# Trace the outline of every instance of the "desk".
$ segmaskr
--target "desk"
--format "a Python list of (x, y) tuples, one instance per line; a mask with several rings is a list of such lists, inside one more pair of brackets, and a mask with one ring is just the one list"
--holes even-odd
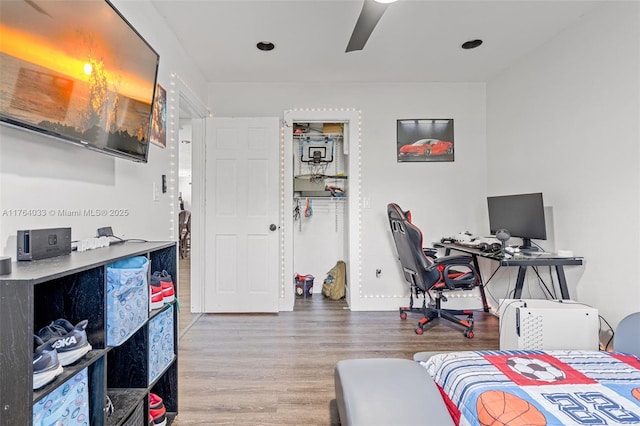
[(519, 267), (514, 294), (513, 298), (517, 299), (521, 298), (525, 275), (528, 267), (545, 266), (554, 266), (557, 274), (560, 291), (562, 299), (570, 299), (563, 267), (566, 265), (583, 265), (583, 258), (579, 257), (559, 257), (554, 254), (520, 254), (507, 259), (500, 253), (487, 253), (474, 248), (448, 243), (434, 243), (434, 247), (443, 248), (446, 250), (445, 254), (449, 254), (451, 250), (455, 250), (469, 254), (473, 256), (474, 265), (480, 274), (477, 258), (480, 257), (499, 262), (499, 266), (517, 266)]

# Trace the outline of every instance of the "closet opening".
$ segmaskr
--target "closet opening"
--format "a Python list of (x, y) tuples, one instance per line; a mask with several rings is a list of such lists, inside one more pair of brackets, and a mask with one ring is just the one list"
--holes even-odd
[[(359, 267), (360, 262), (359, 207), (359, 114), (356, 110), (323, 111), (292, 111), (285, 113), (283, 209), (284, 219), (284, 297), (291, 302), (290, 309), (301, 310), (311, 306), (332, 309), (353, 309), (352, 302), (360, 292)], [(327, 283), (326, 291), (322, 292), (326, 279)]]
[[(346, 306), (346, 271), (338, 262), (347, 263), (348, 236), (347, 232), (349, 187), (348, 182), (349, 173), (344, 140), (344, 122), (293, 122), (293, 218), (294, 222), (293, 251), (293, 263), (295, 274), (295, 302), (294, 309), (298, 310), (310, 306), (310, 298), (325, 299), (335, 305)], [(326, 280), (326, 288), (323, 295), (323, 286)]]

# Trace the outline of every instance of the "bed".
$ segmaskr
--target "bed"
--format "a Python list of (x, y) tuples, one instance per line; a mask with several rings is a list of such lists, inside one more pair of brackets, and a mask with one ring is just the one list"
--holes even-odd
[(640, 359), (630, 354), (595, 351), (489, 351), (439, 353), (420, 363), (434, 380), (454, 421), (458, 425), (600, 425), (619, 425), (640, 424)]
[(384, 358), (340, 360), (335, 367), (335, 387), (338, 412), (342, 426), (477, 425), (501, 426), (578, 425), (640, 425), (640, 311), (624, 317), (616, 329), (612, 345), (618, 352), (564, 350), (540, 351), (418, 352), (413, 360)]

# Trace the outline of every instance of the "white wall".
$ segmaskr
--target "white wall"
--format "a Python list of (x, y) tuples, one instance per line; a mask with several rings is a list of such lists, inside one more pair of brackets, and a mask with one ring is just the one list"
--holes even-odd
[[(58, 227), (72, 227), (72, 239), (80, 239), (94, 236), (98, 227), (111, 225), (116, 235), (126, 238), (141, 238), (153, 240), (175, 240), (174, 213), (178, 211), (175, 202), (177, 198), (177, 166), (174, 140), (168, 141), (166, 150), (152, 144), (148, 164), (141, 164), (100, 154), (53, 139), (4, 126), (0, 128), (0, 234), (0, 255), (16, 257), (15, 236), (18, 229)], [(204, 93), (205, 82), (170, 32), (158, 30), (165, 27), (163, 19), (148, 1), (114, 0), (114, 4), (127, 19), (156, 50), (160, 55), (159, 83), (165, 88), (170, 102), (172, 95), (171, 76), (174, 72), (197, 93)], [(2, 213), (17, 209), (72, 210), (121, 208), (129, 210), (127, 216), (87, 217), (62, 217), (55, 215), (40, 217), (14, 216)], [(169, 177), (169, 192), (159, 195), (159, 201), (152, 201), (153, 184), (160, 186), (163, 173)], [(170, 120), (173, 111), (168, 111)]]
[[(572, 299), (597, 307), (602, 316), (614, 326), (627, 314), (640, 310), (640, 279), (636, 270), (640, 255), (640, 157), (639, 153), (640, 131), (640, 7), (638, 2), (606, 2), (560, 34), (553, 40), (490, 82), (487, 87), (487, 166), (489, 195), (543, 191), (546, 205), (553, 210), (555, 241), (547, 242), (559, 249), (568, 249), (585, 258), (584, 267), (572, 267), (567, 278)], [(498, 286), (491, 289), (502, 298), (505, 290)]]
[[(402, 208), (413, 210), (415, 222), (425, 231), (425, 241), (430, 242), (461, 230), (486, 228), (485, 183), (486, 170), (485, 123), (485, 84), (263, 84), (234, 84), (210, 84), (209, 89), (209, 107), (214, 116), (225, 117), (283, 116), (285, 110), (300, 108), (355, 108), (362, 111), (362, 136), (361, 149), (362, 197), (371, 199), (371, 208), (362, 209), (362, 286), (358, 309), (396, 309), (407, 302), (408, 293), (399, 268), (386, 214), (386, 204), (396, 201)], [(396, 163), (396, 120), (408, 118), (454, 118), (456, 159), (454, 163)], [(381, 277), (376, 278), (375, 269), (382, 269)]]

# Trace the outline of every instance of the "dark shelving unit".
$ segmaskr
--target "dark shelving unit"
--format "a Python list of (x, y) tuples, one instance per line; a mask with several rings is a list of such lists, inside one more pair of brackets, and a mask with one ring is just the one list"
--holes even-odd
[[(89, 417), (91, 425), (121, 425), (140, 424), (140, 417), (146, 422), (148, 414), (148, 395), (151, 390), (163, 398), (170, 424), (177, 415), (178, 374), (177, 369), (177, 304), (173, 302), (149, 313), (149, 319), (120, 345), (111, 347), (106, 345), (106, 287), (107, 265), (117, 261), (136, 256), (145, 256), (150, 260), (149, 273), (165, 270), (172, 276), (177, 298), (177, 248), (175, 242), (154, 242), (136, 243), (130, 242), (70, 255), (30, 262), (13, 262), (11, 274), (0, 277), (0, 408), (0, 425), (33, 425), (33, 407), (78, 373), (87, 369)], [(64, 372), (52, 382), (37, 390), (32, 390), (33, 333), (57, 318), (66, 318), (74, 324), (88, 318), (87, 336), (93, 350), (71, 366), (64, 366)], [(172, 319), (173, 360), (165, 366), (157, 377), (150, 381), (149, 349), (150, 345), (149, 322), (163, 314)], [(107, 394), (114, 405), (114, 413), (109, 416), (105, 413), (105, 403)]]

